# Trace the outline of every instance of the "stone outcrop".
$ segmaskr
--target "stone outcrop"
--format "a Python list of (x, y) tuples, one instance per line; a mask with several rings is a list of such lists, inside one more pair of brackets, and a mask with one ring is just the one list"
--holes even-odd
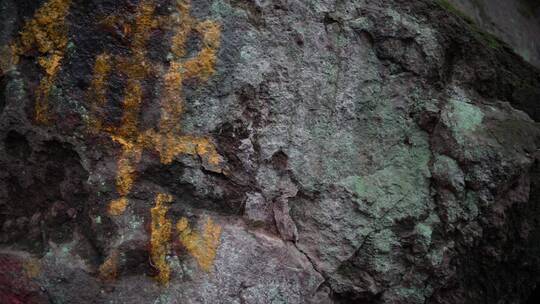
[(65, 0), (28, 1), (1, 0), (0, 175), (0, 298), (15, 303), (520, 303), (534, 290), (540, 274), (540, 126), (540, 73), (504, 43), (473, 25), (441, 1), (375, 0), (338, 1), (188, 0), (79, 1)]

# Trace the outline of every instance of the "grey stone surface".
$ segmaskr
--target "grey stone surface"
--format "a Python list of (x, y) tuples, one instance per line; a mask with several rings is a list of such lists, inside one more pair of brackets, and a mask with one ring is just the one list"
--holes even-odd
[(540, 68), (540, 2), (533, 0), (503, 0), (495, 1), (473, 0), (449, 0), (449, 2), (454, 4), (460, 10), (485, 30), (499, 37), (507, 43), (519, 54), (526, 60)]
[[(93, 60), (104, 48), (126, 53), (122, 32), (99, 32), (100, 18), (113, 12), (129, 20), (140, 1), (73, 1), (67, 21), (72, 49), (63, 63), (50, 101), (57, 118), (52, 125), (37, 125), (33, 118), (34, 96), (40, 74), (36, 53), (28, 53), (19, 64), (2, 71), (0, 110), (0, 251), (0, 282), (0, 297), (44, 303), (431, 303), (518, 303), (525, 300), (540, 279), (540, 153), (540, 106), (540, 73), (506, 47), (496, 47), (453, 12), (432, 1), (380, 0), (278, 0), (204, 0), (192, 2), (191, 15), (220, 23), (222, 35), (214, 74), (206, 81), (184, 81), (185, 110), (180, 124), (185, 134), (209, 137), (223, 161), (217, 169), (201, 155), (176, 155), (171, 163), (162, 163), (156, 151), (146, 149), (135, 169), (137, 176), (126, 210), (116, 217), (107, 212), (110, 200), (116, 198), (115, 181), (120, 146), (107, 136), (89, 134), (83, 122), (90, 108), (85, 97), (91, 80)], [(176, 227), (166, 260), (172, 272), (169, 283), (161, 286), (155, 279), (158, 268), (150, 256), (152, 213), (156, 193), (167, 193), (173, 197), (165, 216), (175, 223), (184, 217), (194, 232), (202, 232), (209, 218), (220, 228), (219, 245), (208, 272), (203, 269)], [(17, 39), (17, 33), (40, 5), (0, 0), (6, 26), (0, 29), (0, 40)], [(105, 111), (111, 115), (112, 125), (120, 123), (122, 75), (113, 85)], [(151, 96), (144, 99), (146, 108), (141, 116), (160, 113), (159, 101)], [(114, 280), (103, 277), (103, 265), (117, 255)], [(173, 9), (174, 0), (147, 1), (158, 4), (160, 15)], [(188, 54), (196, 53), (201, 41), (188, 42)], [(166, 53), (156, 41), (148, 49), (162, 55)], [(151, 33), (166, 41), (171, 38), (157, 30)], [(149, 79), (144, 88), (158, 86)], [(152, 126), (150, 117), (141, 125)], [(156, 62), (167, 61), (156, 54)]]

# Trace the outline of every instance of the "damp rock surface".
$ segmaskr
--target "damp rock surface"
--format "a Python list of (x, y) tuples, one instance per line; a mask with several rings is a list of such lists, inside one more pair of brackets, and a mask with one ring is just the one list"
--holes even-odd
[(479, 29), (442, 1), (370, 0), (265, 1), (209, 0), (86, 0), (0, 0), (0, 298), (7, 303), (390, 303), (524, 303), (540, 280), (540, 106), (540, 73), (503, 42)]

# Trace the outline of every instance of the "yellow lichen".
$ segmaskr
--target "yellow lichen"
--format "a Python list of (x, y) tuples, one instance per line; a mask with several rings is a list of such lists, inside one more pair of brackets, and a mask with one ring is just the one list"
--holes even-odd
[(71, 4), (71, 0), (50, 0), (38, 9), (33, 18), (25, 24), (20, 35), (20, 39), (11, 47), (14, 63), (18, 62), (18, 57), (24, 55), (35, 48), (39, 53), (38, 62), (43, 69), (44, 73), (39, 86), (36, 92), (35, 115), (35, 120), (39, 123), (47, 123), (51, 121), (49, 110), (48, 98), (52, 87), (53, 86), (60, 68), (60, 64), (64, 57), (68, 41), (67, 32), (67, 27), (65, 21)]
[(60, 67), (60, 62), (63, 58), (57, 54), (52, 54), (51, 56), (47, 57), (39, 57), (38, 62), (48, 76), (52, 76), (56, 75)]
[(51, 77), (46, 76), (41, 80), (36, 92), (36, 97), (34, 109), (35, 113), (35, 120), (37, 123), (46, 124), (50, 123), (51, 121), (49, 109), (48, 98), (51, 88), (53, 84)]
[(166, 218), (166, 214), (169, 208), (167, 204), (171, 202), (173, 198), (169, 195), (160, 193), (156, 196), (155, 205), (151, 210), (151, 238), (150, 242), (151, 260), (155, 268), (158, 270), (157, 281), (164, 285), (168, 284), (170, 277), (170, 267), (166, 259), (168, 252), (169, 254), (172, 228), (172, 222)]
[(123, 197), (120, 198), (112, 201), (111, 201), (109, 205), (108, 210), (109, 215), (113, 216), (117, 216), (122, 215), (125, 211), (128, 203), (127, 198)]
[(96, 59), (93, 70), (93, 76), (88, 94), (88, 99), (90, 102), (90, 110), (93, 116), (88, 118), (87, 124), (91, 132), (97, 134), (102, 128), (101, 120), (96, 117), (100, 110), (106, 103), (107, 85), (106, 83), (110, 75), (112, 68), (111, 61), (112, 59), (110, 55), (106, 53), (101, 53)]
[(210, 271), (215, 259), (220, 242), (221, 231), (221, 227), (217, 225), (209, 218), (208, 218), (203, 227), (202, 234), (192, 231), (186, 218), (182, 218), (177, 223), (176, 228), (179, 234), (180, 241), (187, 250), (196, 260), (199, 266), (205, 271)]
[(157, 132), (151, 130), (146, 132), (141, 139), (145, 146), (149, 148), (152, 148), (160, 154), (161, 162), (164, 164), (170, 164), (177, 155), (186, 155), (199, 156), (206, 162), (211, 165), (218, 166), (221, 160), (221, 158), (213, 144), (209, 138), (190, 136), (176, 136), (169, 134), (155, 133)]
[(132, 43), (132, 50), (135, 56), (141, 56), (143, 59), (146, 52), (146, 44), (148, 40), (150, 34), (150, 30), (156, 23), (153, 17), (155, 9), (155, 5), (150, 1), (146, 0), (142, 0), (139, 5), (138, 10), (134, 24), (133, 38)]
[(49, 0), (41, 7), (37, 11), (32, 19), (26, 23), (21, 34), (21, 39), (18, 44), (19, 54), (24, 54), (35, 47), (39, 52), (44, 54), (62, 52), (65, 48), (67, 44), (67, 29), (64, 22), (69, 10), (71, 4), (71, 0)]
[(181, 96), (183, 77), (179, 71), (182, 69), (181, 63), (176, 62), (172, 62), (169, 67), (168, 71), (164, 77), (164, 90), (163, 95), (160, 101), (161, 110), (161, 114), (159, 128), (163, 133), (172, 133), (174, 132), (179, 133), (181, 130), (179, 120), (183, 112), (183, 100)]
[(194, 29), (203, 36), (202, 42), (203, 48), (195, 58), (190, 59), (185, 62), (185, 74), (187, 78), (197, 77), (205, 81), (212, 75), (215, 73), (216, 54), (220, 44), (220, 34), (221, 32), (219, 24), (212, 21), (206, 21), (199, 24)]
[(113, 250), (111, 253), (104, 262), (99, 268), (99, 278), (104, 281), (108, 282), (112, 282), (113, 281), (117, 278), (118, 274), (118, 266), (119, 254), (117, 250)]
[(135, 181), (136, 175), (136, 171), (135, 166), (140, 160), (142, 151), (137, 147), (130, 148), (125, 146), (123, 148), (122, 154), (118, 161), (117, 166), (117, 173), (116, 184), (118, 193), (122, 196), (128, 195), (132, 188)]

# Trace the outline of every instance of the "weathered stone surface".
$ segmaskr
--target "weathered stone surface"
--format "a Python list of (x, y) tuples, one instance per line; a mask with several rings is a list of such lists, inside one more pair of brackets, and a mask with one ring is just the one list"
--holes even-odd
[(453, 3), (463, 14), (472, 20), (484, 29), (499, 37), (510, 45), (526, 60), (540, 68), (540, 2), (533, 0), (502, 0), (498, 1), (470, 0), (448, 0), (448, 3)]
[(540, 73), (496, 39), (481, 33), (442, 4), (426, 0), (284, 1), (234, 0), (18, 1), (0, 0), (1, 13), (0, 166), (0, 271), (0, 297), (16, 303), (520, 303), (534, 289), (540, 274), (540, 153), (540, 106)]

